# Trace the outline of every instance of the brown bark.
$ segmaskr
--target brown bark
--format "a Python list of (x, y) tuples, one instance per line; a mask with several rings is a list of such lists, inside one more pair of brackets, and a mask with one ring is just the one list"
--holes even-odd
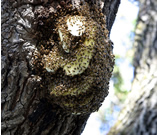
[(134, 45), (135, 51), (134, 61), (135, 73), (135, 77), (132, 86), (132, 90), (128, 97), (123, 109), (122, 110), (119, 115), (117, 122), (115, 124), (111, 129), (109, 133), (111, 135), (153, 135), (157, 134), (157, 79), (157, 11), (156, 9), (157, 5), (157, 1), (155, 0), (145, 0), (140, 2), (140, 8), (135, 34), (136, 34), (135, 39)]
[[(41, 93), (38, 87), (41, 82), (41, 78), (35, 74), (32, 70), (30, 62), (38, 41), (34, 39), (35, 34), (36, 32), (37, 24), (34, 24), (35, 14), (34, 12), (37, 6), (45, 7), (51, 3), (55, 9), (59, 1), (36, 0), (32, 1), (30, 0), (18, 1), (14, 1), (2, 0), (2, 49), (1, 78), (2, 86), (1, 90), (2, 118), (2, 135), (15, 135), (13, 134), (20, 135), (52, 135), (79, 135), (82, 131), (90, 114), (75, 115), (64, 111), (59, 106), (50, 104), (46, 97), (41, 96)], [(107, 17), (107, 27), (109, 31), (110, 31), (116, 15), (120, 1), (118, 0), (114, 0), (94, 1), (92, 2), (102, 6), (101, 7), (103, 12)], [(79, 5), (80, 0), (72, 0), (73, 6), (77, 4)]]

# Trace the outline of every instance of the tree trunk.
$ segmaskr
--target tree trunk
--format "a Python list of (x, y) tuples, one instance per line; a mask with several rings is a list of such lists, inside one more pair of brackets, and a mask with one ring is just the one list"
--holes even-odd
[[(86, 113), (82, 114), (74, 114), (68, 111), (64, 110), (56, 104), (52, 104), (48, 99), (45, 93), (45, 86), (41, 86), (42, 82), (41, 80), (41, 76), (38, 76), (36, 70), (32, 70), (32, 57), (36, 57), (34, 55), (35, 50), (37, 50), (39, 39), (37, 40), (39, 24), (39, 20), (37, 20), (35, 13), (37, 8), (43, 11), (50, 10), (47, 12), (56, 13), (57, 7), (63, 7), (67, 4), (71, 2), (73, 7), (79, 8), (80, 4), (80, 0), (63, 1), (51, 0), (37, 0), (32, 1), (30, 0), (14, 1), (2, 0), (1, 5), (2, 3), (2, 55), (1, 72), (2, 90), (1, 94), (2, 114), (2, 134), (5, 135), (47, 135), (79, 135), (84, 128), (87, 120), (91, 112)], [(110, 31), (116, 15), (120, 1), (118, 0), (97, 0), (89, 2), (91, 7), (95, 3), (101, 10), (106, 17), (107, 29)], [(49, 16), (47, 17), (41, 19), (46, 20)]]
[(109, 133), (111, 135), (156, 135), (157, 133), (157, 11), (156, 9), (157, 5), (157, 1), (155, 0), (145, 0), (140, 2), (140, 9), (138, 17), (136, 29), (135, 34), (136, 34), (135, 39), (134, 45), (135, 49), (134, 63), (135, 71), (135, 77), (132, 86), (132, 90), (126, 102), (124, 107), (120, 113), (120, 114), (117, 121), (113, 127), (111, 129)]

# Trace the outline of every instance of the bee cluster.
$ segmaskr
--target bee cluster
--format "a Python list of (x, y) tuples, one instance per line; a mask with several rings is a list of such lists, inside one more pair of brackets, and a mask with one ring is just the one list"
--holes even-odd
[(106, 22), (105, 17), (102, 13), (100, 8), (99, 10), (96, 5), (92, 6), (89, 6), (88, 3), (83, 3), (79, 9), (73, 9), (71, 5), (65, 6), (57, 9), (57, 12), (51, 15), (44, 20), (43, 26), (40, 26), (40, 41), (37, 47), (38, 48), (34, 55), (33, 61), (34, 69), (33, 69), (35, 73), (42, 77), (43, 81), (40, 87), (50, 102), (57, 104), (64, 109), (75, 114), (85, 113), (89, 113), (95, 111), (100, 107), (102, 102), (108, 93), (109, 81), (112, 73), (114, 62), (114, 56), (112, 53), (112, 44), (108, 37), (108, 31), (106, 28)]

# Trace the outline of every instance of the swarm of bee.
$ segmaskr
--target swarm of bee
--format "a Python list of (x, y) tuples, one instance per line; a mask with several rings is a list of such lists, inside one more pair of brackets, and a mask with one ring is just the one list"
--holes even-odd
[(49, 32), (48, 40), (46, 41), (44, 40), (39, 43), (38, 52), (38, 57), (37, 55), (34, 61), (35, 69), (37, 71), (40, 69), (41, 72), (37, 72), (43, 79), (43, 86), (46, 92), (45, 92), (50, 102), (57, 104), (64, 109), (70, 112), (75, 114), (88, 113), (95, 111), (100, 107), (102, 102), (108, 93), (109, 81), (112, 73), (114, 62), (114, 57), (112, 51), (112, 44), (108, 37), (108, 31), (106, 28), (106, 18), (97, 7), (96, 5), (91, 7), (85, 2), (78, 10), (70, 8), (61, 9), (61, 11), (47, 19), (47, 24), (51, 24), (52, 18), (54, 19), (52, 23), (56, 23), (52, 27), (53, 32)]

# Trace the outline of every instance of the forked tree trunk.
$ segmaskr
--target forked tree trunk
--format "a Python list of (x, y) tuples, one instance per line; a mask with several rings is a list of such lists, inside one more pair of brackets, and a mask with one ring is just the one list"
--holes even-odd
[[(84, 114), (76, 115), (66, 111), (62, 110), (59, 106), (49, 103), (46, 97), (40, 93), (39, 87), (38, 87), (41, 83), (41, 78), (35, 74), (30, 65), (31, 60), (34, 52), (36, 50), (38, 41), (34, 38), (38, 25), (37, 23), (34, 23), (36, 20), (35, 14), (36, 8), (41, 7), (41, 9), (45, 9), (51, 5), (51, 13), (55, 12), (59, 5), (64, 6), (69, 0), (65, 1), (53, 0), (23, 0), (19, 1), (9, 0), (2, 0), (1, 4), (2, 6), (2, 58), (1, 69), (2, 95), (1, 99), (2, 105), (2, 134), (5, 135), (56, 135), (79, 135), (84, 128), (87, 120), (91, 112)], [(93, 0), (90, 6), (94, 3), (101, 8), (102, 12), (106, 15), (107, 19), (106, 23), (109, 31), (110, 31), (116, 15), (120, 1), (118, 0)], [(73, 6), (79, 5), (81, 0), (71, 0)]]
[(155, 0), (146, 0), (142, 1), (142, 0), (140, 2), (140, 9), (138, 17), (136, 29), (135, 34), (136, 34), (135, 39), (134, 45), (135, 51), (134, 61), (135, 73), (135, 77), (132, 86), (132, 90), (126, 102), (124, 107), (120, 113), (120, 114), (117, 121), (114, 126), (110, 129), (109, 135), (156, 135), (157, 133), (157, 8), (156, 10), (157, 5), (157, 1)]

